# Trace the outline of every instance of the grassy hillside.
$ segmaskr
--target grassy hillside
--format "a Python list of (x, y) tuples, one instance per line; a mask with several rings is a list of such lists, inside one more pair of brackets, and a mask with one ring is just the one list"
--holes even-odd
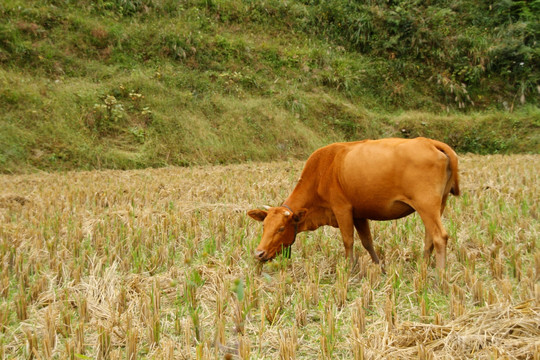
[(538, 108), (539, 52), (537, 42), (540, 25), (534, 14), (540, 12), (540, 1), (454, 1), (370, 1), (360, 5), (350, 1), (204, 0), (115, 0), (107, 1), (35, 0), (7, 0), (0, 2), (0, 171), (9, 173), (40, 169), (133, 168), (171, 164), (223, 163), (307, 156), (313, 149), (328, 142), (373, 137), (426, 135), (446, 141), (462, 152), (539, 152), (540, 112)]

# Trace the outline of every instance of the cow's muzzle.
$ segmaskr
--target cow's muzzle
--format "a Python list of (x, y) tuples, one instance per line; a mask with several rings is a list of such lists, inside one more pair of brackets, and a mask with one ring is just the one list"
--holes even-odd
[(267, 253), (265, 250), (256, 250), (255, 249), (254, 254), (255, 259), (260, 260), (258, 261), (264, 262), (268, 260), (266, 257)]

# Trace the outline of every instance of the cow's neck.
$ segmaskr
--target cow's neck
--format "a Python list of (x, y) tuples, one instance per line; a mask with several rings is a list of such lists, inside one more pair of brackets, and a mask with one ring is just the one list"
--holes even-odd
[(303, 231), (314, 230), (322, 226), (329, 225), (334, 227), (338, 227), (337, 222), (333, 213), (331, 209), (322, 207), (311, 207), (308, 211), (306, 215), (305, 219), (299, 226), (299, 232)]
[(313, 196), (316, 196), (316, 191), (313, 191), (313, 186), (301, 178), (298, 182), (293, 191), (289, 196), (283, 203), (287, 205), (294, 212), (295, 212), (303, 208), (309, 209), (309, 208), (313, 202)]
[(301, 178), (294, 190), (284, 202), (293, 212), (293, 213), (303, 208), (308, 209), (303, 221), (298, 224), (298, 232), (313, 230), (325, 225), (338, 226), (332, 211), (319, 205), (321, 202), (317, 195), (316, 184), (304, 182)]

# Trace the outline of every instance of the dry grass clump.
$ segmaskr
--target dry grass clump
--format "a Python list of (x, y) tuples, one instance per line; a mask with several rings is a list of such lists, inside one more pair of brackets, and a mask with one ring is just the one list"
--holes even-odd
[(420, 323), (403, 323), (400, 327), (384, 355), (385, 357), (410, 358), (417, 356), (423, 358), (428, 354), (438, 357), (449, 357), (496, 358), (505, 357), (526, 358), (538, 353), (540, 334), (539, 318), (540, 314), (538, 306), (534, 306), (534, 299), (514, 306), (506, 304), (495, 304), (472, 311), (444, 325), (440, 325)]
[(463, 156), (461, 160), (463, 197), (450, 199), (443, 221), (450, 235), (447, 270), (440, 274), (422, 260), (424, 228), (417, 214), (397, 221), (372, 223), (374, 242), (386, 271), (373, 264), (358, 241), (355, 245), (358, 262), (352, 270), (343, 258), (342, 240), (337, 229), (327, 228), (299, 235), (290, 260), (280, 258), (261, 267), (250, 255), (261, 237), (260, 225), (247, 219), (246, 210), (265, 204), (276, 205), (286, 197), (295, 184), (302, 167), (302, 161), (206, 167), (0, 176), (0, 358), (69, 359), (276, 359), (351, 358), (358, 359), (501, 358), (538, 359), (540, 355), (540, 264), (538, 207), (539, 191), (539, 157), (532, 156)]

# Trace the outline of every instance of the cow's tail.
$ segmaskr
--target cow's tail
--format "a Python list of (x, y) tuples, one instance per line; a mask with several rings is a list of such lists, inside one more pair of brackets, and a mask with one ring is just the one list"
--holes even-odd
[(451, 184), (450, 193), (456, 196), (460, 195), (459, 181), (458, 166), (458, 159), (457, 155), (453, 149), (448, 145), (442, 142), (437, 141), (433, 140), (434, 145), (438, 150), (442, 152), (448, 157), (449, 161), (449, 166), (451, 173)]

